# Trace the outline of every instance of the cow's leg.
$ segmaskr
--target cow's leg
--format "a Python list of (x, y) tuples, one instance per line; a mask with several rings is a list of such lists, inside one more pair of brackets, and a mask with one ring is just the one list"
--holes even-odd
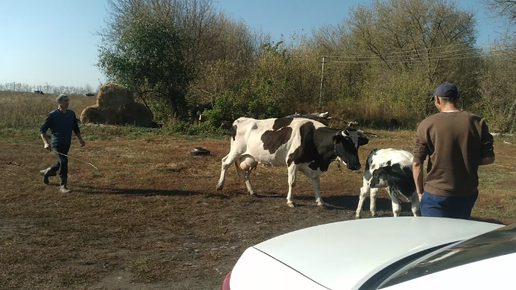
[(320, 180), (319, 176), (317, 176), (311, 179), (316, 201), (317, 206), (323, 206), (325, 205), (323, 201), (322, 200), (320, 192)]
[(414, 193), (412, 197), (411, 209), (414, 216), (420, 216), (420, 205), (419, 196), (416, 194), (418, 193)]
[(380, 188), (371, 188), (370, 193), (370, 210), (372, 218), (377, 216), (376, 209), (376, 202), (377, 196), (379, 189)]
[(236, 153), (236, 152), (231, 151), (229, 154), (222, 159), (221, 174), (217, 185), (216, 190), (220, 190), (223, 188), (225, 179), (225, 175), (227, 170), (241, 155)]
[(361, 218), (361, 212), (363, 207), (363, 203), (368, 196), (369, 192), (370, 192), (370, 188), (366, 181), (364, 181), (363, 185), (360, 190), (359, 199), (358, 205), (356, 211), (356, 218)]
[(242, 171), (242, 173), (244, 180), (246, 186), (248, 191), (251, 196), (255, 195), (255, 193), (252, 187), (250, 180), (250, 171)]
[(312, 170), (305, 163), (305, 165), (298, 167), (298, 170), (306, 176), (311, 179), (315, 197), (317, 206), (324, 206), (325, 204), (322, 199), (320, 192), (320, 172)]
[(287, 205), (290, 207), (295, 207), (295, 205), (293, 201), (293, 189), (295, 186), (296, 178), (297, 166), (294, 164), (290, 164), (292, 165), (288, 166), (288, 183), (289, 187), (287, 197)]

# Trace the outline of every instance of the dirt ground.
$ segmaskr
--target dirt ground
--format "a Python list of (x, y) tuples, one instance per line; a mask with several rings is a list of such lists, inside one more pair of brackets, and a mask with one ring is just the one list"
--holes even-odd
[[(321, 191), (327, 208), (317, 208), (310, 180), (299, 173), (294, 198), (298, 207), (290, 208), (286, 205), (287, 177), (286, 167), (260, 167), (252, 175), (253, 185), (259, 195), (253, 197), (246, 194), (245, 185), (233, 166), (229, 169), (223, 191), (215, 191), (220, 172), (221, 159), (229, 152), (229, 139), (205, 139), (171, 136), (156, 136), (96, 138), (88, 139), (88, 127), (82, 130), (88, 144), (81, 149), (75, 139), (70, 152), (69, 184), (74, 193), (64, 194), (58, 193), (58, 178), (52, 177), (50, 185), (43, 184), (38, 172), (53, 162), (53, 154), (44, 151), (38, 136), (29, 140), (19, 137), (0, 138), (0, 179), (2, 183), (0, 193), (0, 289), (219, 289), (223, 279), (246, 248), (261, 241), (301, 228), (354, 218), (363, 171), (350, 171), (344, 168), (339, 172), (335, 163), (321, 177)], [(381, 137), (359, 149), (362, 164), (371, 149), (392, 146), (409, 150), (412, 145), (411, 132)], [(376, 205), (380, 216), (391, 216), (391, 203), (383, 191)], [(189, 151), (198, 146), (210, 149), (210, 156), (190, 156)], [(410, 215), (409, 204), (404, 204), (403, 215)], [(367, 201), (364, 216), (369, 217)]]

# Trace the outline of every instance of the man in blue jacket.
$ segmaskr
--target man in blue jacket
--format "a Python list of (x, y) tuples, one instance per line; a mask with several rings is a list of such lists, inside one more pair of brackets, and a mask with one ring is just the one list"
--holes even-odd
[[(43, 177), (43, 181), (45, 184), (49, 184), (48, 178), (51, 176), (56, 176), (56, 172), (59, 172), (60, 182), (60, 192), (65, 193), (71, 192), (67, 186), (68, 158), (67, 156), (71, 143), (72, 130), (74, 132), (82, 146), (84, 146), (86, 142), (82, 139), (78, 124), (78, 122), (75, 114), (72, 110), (68, 110), (69, 104), (69, 99), (67, 95), (61, 94), (56, 98), (58, 106), (56, 110), (51, 111), (47, 116), (40, 128), (41, 137), (44, 143), (44, 148), (50, 151), (53, 149), (56, 155), (57, 161), (48, 168), (40, 171), (40, 173)], [(47, 134), (46, 133), (49, 128), (51, 131), (51, 142), (49, 143)]]

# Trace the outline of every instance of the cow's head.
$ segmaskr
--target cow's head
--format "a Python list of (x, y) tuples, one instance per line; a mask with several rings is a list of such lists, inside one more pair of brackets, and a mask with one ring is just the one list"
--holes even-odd
[(353, 170), (358, 170), (361, 166), (359, 161), (358, 152), (358, 147), (368, 143), (368, 139), (363, 135), (363, 133), (355, 129), (348, 129), (338, 132), (333, 138), (336, 157), (341, 160), (346, 165), (348, 169)]

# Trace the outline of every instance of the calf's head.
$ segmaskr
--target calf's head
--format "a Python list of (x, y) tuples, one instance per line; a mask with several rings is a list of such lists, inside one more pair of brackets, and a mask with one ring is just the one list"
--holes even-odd
[(411, 167), (402, 166), (398, 163), (393, 164), (389, 160), (385, 165), (373, 171), (370, 181), (370, 188), (378, 188), (390, 186), (394, 184), (401, 185), (415, 189), (415, 184), (413, 179)]
[(389, 162), (386, 166), (378, 168), (373, 171), (372, 176), (368, 185), (372, 188), (379, 188), (388, 187), (389, 185), (389, 177), (392, 176), (392, 167)]
[(368, 140), (361, 132), (354, 129), (349, 129), (341, 131), (333, 137), (335, 152), (336, 156), (346, 165), (348, 169), (352, 170), (356, 170), (360, 169), (361, 165), (359, 161), (358, 152), (358, 147), (368, 143)]

